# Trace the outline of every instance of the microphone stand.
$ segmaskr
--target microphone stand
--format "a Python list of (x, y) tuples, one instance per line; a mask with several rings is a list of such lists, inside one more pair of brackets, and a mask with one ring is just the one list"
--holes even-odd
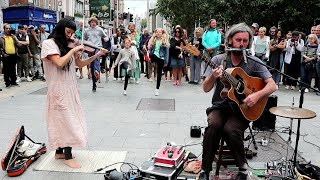
[[(312, 90), (320, 93), (320, 90), (318, 90), (314, 88), (307, 84), (306, 83), (294, 78), (293, 77), (281, 72), (281, 71), (270, 66), (265, 64), (262, 62), (258, 61), (251, 56), (246, 54), (244, 54), (244, 58), (245, 60), (249, 59), (253, 61), (266, 67), (269, 71), (271, 70), (275, 71), (284, 76), (294, 81), (296, 81), (300, 84), (298, 85), (302, 85), (306, 86), (301, 89), (301, 91), (302, 91), (307, 87)], [(301, 96), (300, 99), (301, 101)]]
[[(300, 86), (303, 85), (305, 86), (301, 88), (299, 103), (299, 108), (302, 108), (303, 103), (304, 99), (304, 91), (305, 87), (309, 87), (308, 88), (320, 93), (320, 91), (303, 82), (288, 75), (284, 73), (283, 73), (279, 70), (267, 65), (262, 62), (258, 61), (251, 56), (244, 53), (243, 52), (244, 57), (244, 58), (249, 59), (268, 68), (269, 70), (273, 70), (277, 72), (286, 77), (290, 78), (290, 79), (298, 82)], [(298, 145), (299, 140), (300, 136), (300, 128), (301, 120), (299, 119), (298, 118), (297, 133), (295, 146), (294, 153), (294, 157), (293, 166), (296, 167), (296, 161)], [(246, 51), (242, 51), (244, 52)]]

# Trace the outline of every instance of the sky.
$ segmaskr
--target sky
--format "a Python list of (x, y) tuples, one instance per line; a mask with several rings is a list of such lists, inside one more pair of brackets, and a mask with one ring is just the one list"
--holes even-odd
[[(124, 0), (124, 7), (125, 5), (124, 10), (127, 11), (128, 11), (128, 7), (131, 14), (132, 13), (136, 16), (144, 16), (147, 10), (147, 0)], [(151, 3), (155, 3), (157, 1), (155, 0), (149, 0), (150, 5)]]

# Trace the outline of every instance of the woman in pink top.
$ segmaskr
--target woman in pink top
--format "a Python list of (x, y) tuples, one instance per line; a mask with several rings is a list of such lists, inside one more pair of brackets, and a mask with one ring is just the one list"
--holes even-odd
[(99, 52), (90, 58), (83, 60), (80, 59), (80, 53), (84, 47), (83, 45), (77, 46), (71, 50), (68, 46), (68, 41), (73, 35), (76, 29), (76, 23), (70, 18), (62, 18), (48, 38), (42, 43), (41, 58), (43, 60), (44, 70), (46, 76), (48, 89), (47, 98), (47, 111), (46, 115), (48, 132), (48, 141), (50, 149), (56, 149), (55, 159), (65, 159), (65, 164), (72, 168), (81, 168), (80, 164), (73, 158), (71, 153), (72, 147), (85, 147), (87, 143), (87, 134), (85, 116), (81, 105), (80, 98), (75, 72), (75, 68), (76, 64), (80, 68), (88, 64), (108, 51), (102, 48), (101, 48)]

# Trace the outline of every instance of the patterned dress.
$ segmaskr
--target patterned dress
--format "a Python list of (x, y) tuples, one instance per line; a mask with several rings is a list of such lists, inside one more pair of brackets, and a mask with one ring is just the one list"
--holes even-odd
[(85, 147), (87, 143), (87, 133), (85, 115), (81, 105), (79, 92), (75, 72), (75, 61), (73, 56), (72, 58), (69, 70), (60, 69), (47, 58), (48, 55), (60, 54), (60, 51), (58, 47), (52, 39), (49, 39), (44, 41), (42, 45), (41, 58), (43, 61), (44, 70), (48, 88), (47, 97), (47, 109), (46, 116), (48, 132), (48, 137), (49, 149), (56, 149), (59, 147)]

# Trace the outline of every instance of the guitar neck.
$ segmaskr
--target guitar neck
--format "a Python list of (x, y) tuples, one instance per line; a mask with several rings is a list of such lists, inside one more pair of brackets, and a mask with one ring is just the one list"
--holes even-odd
[[(236, 86), (238, 84), (238, 80), (234, 77), (232, 76), (228, 73), (222, 68), (222, 74), (223, 76), (232, 86)], [(207, 63), (211, 66), (210, 67), (214, 68), (218, 68), (220, 66), (211, 61), (211, 59), (207, 58), (204, 54), (201, 59), (202, 59)]]

